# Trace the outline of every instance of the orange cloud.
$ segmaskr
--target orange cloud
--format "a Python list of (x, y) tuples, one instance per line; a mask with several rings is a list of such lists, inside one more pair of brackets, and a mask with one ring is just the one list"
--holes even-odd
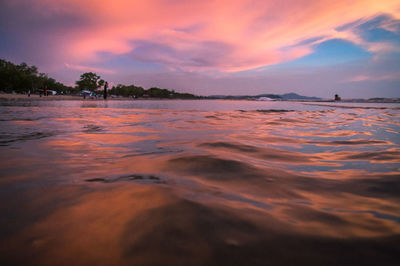
[[(342, 38), (364, 47), (374, 53), (391, 48), (381, 44), (370, 44), (360, 38), (354, 31), (355, 25), (343, 31), (334, 30), (340, 26), (357, 21), (362, 22), (384, 13), (395, 19), (400, 19), (400, 2), (396, 0), (335, 0), (296, 0), (292, 1), (252, 0), (188, 1), (166, 0), (116, 0), (112, 1), (102, 0), (41, 0), (41, 7), (51, 12), (65, 12), (78, 13), (91, 21), (88, 25), (77, 27), (72, 35), (66, 54), (71, 61), (76, 63), (101, 61), (102, 57), (98, 53), (105, 53), (129, 56), (136, 60), (153, 62), (189, 71), (202, 70), (239, 71), (289, 61), (311, 53), (313, 45), (332, 38)], [(387, 23), (381, 27), (393, 28), (392, 24)], [(310, 42), (306, 41), (320, 36), (318, 40)]]

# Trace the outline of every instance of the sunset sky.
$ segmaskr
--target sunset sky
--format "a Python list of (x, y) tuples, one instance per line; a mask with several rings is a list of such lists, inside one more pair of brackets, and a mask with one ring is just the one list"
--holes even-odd
[(400, 97), (400, 0), (297, 0), (287, 1), (257, 0), (112, 0), (0, 0), (0, 57), (15, 63), (24, 62), (38, 66), (40, 71), (68, 85), (73, 85), (81, 73), (88, 71), (95, 72), (111, 83), (135, 84), (146, 88), (156, 86), (200, 95), (280, 93), (295, 92), (307, 96), (331, 97), (335, 92), (346, 98), (389, 97)]

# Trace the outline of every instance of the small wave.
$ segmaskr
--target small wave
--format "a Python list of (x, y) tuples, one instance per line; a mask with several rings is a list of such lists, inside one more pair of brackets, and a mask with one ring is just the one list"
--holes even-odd
[(387, 162), (400, 162), (400, 151), (396, 150), (387, 150), (383, 151), (372, 151), (350, 152), (344, 152), (338, 153), (338, 159), (343, 160), (361, 160)]
[(262, 110), (256, 110), (256, 112), (267, 113), (277, 113), (290, 112), (294, 112), (294, 110), (278, 109), (268, 109), (264, 110), (260, 109)]
[(400, 107), (382, 106), (349, 106), (337, 104), (318, 104), (302, 103), (305, 105), (313, 106), (332, 107), (338, 108), (353, 109), (372, 109), (383, 110), (387, 109), (396, 110), (400, 110)]
[(86, 133), (98, 132), (102, 131), (102, 128), (99, 126), (90, 124), (88, 125), (87, 125), (83, 128), (86, 128), (82, 131)]
[(55, 135), (54, 133), (46, 132), (35, 132), (29, 134), (17, 136), (7, 135), (1, 135), (0, 138), (0, 146), (6, 146), (10, 143), (22, 141), (33, 140), (40, 139), (53, 136)]
[(222, 142), (207, 142), (197, 145), (200, 147), (218, 148), (231, 150), (233, 151), (247, 153), (251, 155), (265, 160), (276, 161), (280, 161), (290, 163), (310, 163), (314, 161), (311, 159), (320, 159), (315, 156), (311, 157), (305, 154), (297, 152), (272, 148), (261, 148), (253, 146), (238, 143)]
[(158, 177), (153, 175), (142, 175), (132, 174), (134, 175), (119, 176), (121, 177), (113, 178), (96, 178), (88, 179), (84, 180), (87, 182), (91, 182), (110, 183), (128, 181), (149, 181), (152, 183), (160, 184), (164, 184), (165, 182)]
[(253, 110), (248, 111), (244, 110), (237, 110), (237, 111), (245, 113), (246, 112), (251, 112), (268, 113), (281, 113), (290, 112), (294, 112), (295, 110), (279, 109), (257, 109), (259, 110), (255, 110), (251, 111)]
[(390, 142), (379, 140), (372, 140), (364, 139), (360, 139), (358, 140), (346, 140), (326, 141), (310, 141), (306, 142), (309, 144), (313, 144), (325, 146), (346, 145), (386, 145), (391, 144)]

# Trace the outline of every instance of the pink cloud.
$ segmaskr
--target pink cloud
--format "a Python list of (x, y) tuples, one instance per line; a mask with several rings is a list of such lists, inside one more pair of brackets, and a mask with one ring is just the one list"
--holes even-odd
[[(91, 22), (79, 27), (73, 28), (63, 46), (65, 61), (74, 62), (69, 66), (79, 66), (104, 60), (104, 53), (115, 55), (126, 55), (136, 60), (161, 64), (167, 67), (190, 71), (206, 71), (210, 70), (227, 71), (236, 71), (256, 68), (292, 60), (311, 53), (313, 45), (332, 38), (341, 38), (362, 46), (374, 53), (394, 49), (382, 43), (372, 44), (362, 40), (352, 27), (344, 31), (334, 30), (339, 26), (359, 20), (361, 22), (383, 13), (391, 16), (395, 19), (400, 19), (400, 2), (396, 0), (335, 0), (302, 0), (284, 1), (262, 0), (245, 0), (198, 1), (194, 0), (181, 1), (173, 0), (116, 0), (112, 1), (104, 0), (25, 0), (38, 8), (38, 2), (43, 14), (65, 12), (77, 14)], [(315, 41), (301, 45), (296, 44), (320, 36), (325, 36)], [(394, 27), (388, 23), (385, 27)]]

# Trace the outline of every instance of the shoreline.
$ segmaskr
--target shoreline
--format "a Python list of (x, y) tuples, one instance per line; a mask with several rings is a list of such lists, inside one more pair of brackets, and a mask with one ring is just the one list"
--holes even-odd
[(5, 94), (0, 94), (0, 100), (5, 101), (41, 101), (62, 100), (77, 100), (82, 98), (83, 99), (81, 96), (65, 95), (52, 95), (39, 97), (41, 96), (36, 94), (31, 94), (29, 98), (27, 94), (21, 94), (3, 93)]
[[(4, 93), (0, 93), (0, 101), (52, 101), (73, 100), (83, 100), (88, 101), (103, 100), (103, 97), (98, 97), (98, 99), (90, 99), (89, 97), (83, 98), (83, 96), (73, 95), (51, 95), (39, 97), (41, 96), (37, 94), (31, 94), (29, 98), (27, 94), (20, 94)], [(120, 97), (116, 98), (108, 97), (107, 100), (129, 100), (133, 98), (124, 97)]]
[[(51, 95), (39, 97), (41, 96), (36, 94), (31, 94), (29, 98), (27, 94), (20, 94), (4, 93), (0, 95), (0, 101), (54, 101), (71, 100), (94, 101), (104, 100), (103, 97), (99, 97), (96, 99), (92, 99), (87, 96), (84, 100), (83, 96), (73, 95)], [(117, 96), (119, 97), (112, 97), (108, 96), (107, 101), (111, 100), (113, 101), (130, 100), (134, 101), (135, 100), (202, 100), (200, 99), (186, 99), (174, 98), (170, 99), (164, 98), (136, 98)]]
[[(0, 93), (0, 101), (65, 101), (69, 100), (82, 101), (104, 101), (103, 97), (98, 97), (98, 99), (90, 99), (89, 97), (83, 98), (83, 96), (75, 95), (50, 95), (41, 97), (37, 94), (31, 94), (29, 98), (27, 94), (25, 94)], [(373, 101), (368, 100), (356, 99), (343, 99), (342, 101), (324, 100), (313, 100), (315, 101), (301, 99), (279, 100), (272, 102), (298, 102), (318, 105), (318, 103), (329, 103), (333, 104), (348, 103), (386, 103), (399, 104), (400, 100), (398, 97), (397, 99), (389, 99)], [(114, 98), (109, 96), (106, 101), (115, 101), (128, 100), (132, 101), (139, 100), (214, 100), (247, 101), (257, 101), (252, 99), (227, 99), (223, 98), (219, 99), (213, 98), (188, 99), (174, 98), (149, 98), (151, 97), (137, 98), (125, 97), (119, 96)]]

